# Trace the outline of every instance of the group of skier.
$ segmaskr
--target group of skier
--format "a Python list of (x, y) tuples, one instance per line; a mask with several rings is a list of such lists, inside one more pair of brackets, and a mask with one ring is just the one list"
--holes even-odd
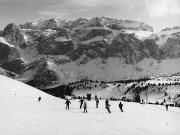
[[(82, 98), (79, 100), (80, 104), (80, 108), (81, 110), (83, 106), (84, 111), (82, 112), (87, 113), (88, 112), (87, 109), (87, 102)], [(109, 103), (109, 99), (106, 99), (105, 102), (105, 107), (109, 113), (111, 113), (110, 108), (111, 105)], [(65, 105), (66, 103), (66, 108), (64, 109), (69, 110), (69, 107), (71, 103), (69, 99), (66, 99)], [(96, 96), (95, 95), (96, 108), (98, 108), (99, 102), (99, 98)], [(122, 113), (123, 111), (123, 105), (120, 101), (119, 106), (120, 109)]]
[[(105, 107), (109, 113), (111, 113), (110, 108), (111, 105), (109, 103), (109, 99), (106, 99), (105, 103)], [(123, 111), (123, 105), (120, 101), (119, 106), (120, 109), (122, 113)]]
[[(79, 100), (80, 104), (80, 110), (83, 106), (84, 112), (85, 113), (89, 112), (87, 110), (87, 102), (82, 98)], [(109, 99), (106, 99), (105, 102), (105, 107), (110, 114), (111, 112), (110, 107), (111, 105), (109, 103)], [(69, 99), (66, 99), (65, 105), (66, 103), (66, 108), (64, 109), (69, 110), (70, 106), (71, 103)], [(95, 95), (96, 108), (98, 108), (99, 104), (99, 97), (98, 99), (97, 95)], [(120, 101), (119, 105), (119, 109), (121, 110), (122, 113), (123, 111), (123, 105)], [(169, 105), (170, 104), (165, 104), (166, 110), (167, 111), (168, 111)], [(38, 102), (42, 101), (41, 100), (41, 97), (38, 97)]]
[(87, 114), (87, 104), (85, 100), (81, 98), (79, 102), (80, 102), (80, 110), (83, 106), (84, 110), (84, 114), (86, 112)]

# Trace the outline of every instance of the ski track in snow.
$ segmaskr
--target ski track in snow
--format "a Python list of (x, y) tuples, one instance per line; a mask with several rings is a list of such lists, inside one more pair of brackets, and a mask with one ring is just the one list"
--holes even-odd
[[(0, 128), (0, 135), (73, 135), (117, 135), (179, 135), (180, 131), (179, 124), (180, 126), (180, 108), (176, 108), (170, 107), (169, 111), (165, 111), (165, 107), (163, 106), (149, 105), (132, 103), (122, 102), (124, 105), (124, 112), (122, 113), (118, 107), (118, 102), (114, 101), (110, 101), (112, 114), (109, 114), (105, 109), (105, 105), (104, 100), (101, 100), (98, 109), (95, 108), (95, 100), (87, 101), (88, 113), (83, 113), (83, 110), (79, 109), (79, 100), (71, 100), (70, 111), (65, 110), (65, 101), (61, 99), (53, 97), (36, 89), (26, 85), (22, 83), (8, 78), (0, 75), (0, 121), (1, 119)], [(41, 96), (42, 98), (41, 102), (38, 102), (38, 97)]]

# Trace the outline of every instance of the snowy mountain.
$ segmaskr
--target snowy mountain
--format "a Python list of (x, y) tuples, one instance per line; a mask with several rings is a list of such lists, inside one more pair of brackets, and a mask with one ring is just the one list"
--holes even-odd
[[(43, 89), (44, 88), (56, 87), (63, 84), (67, 84), (85, 79), (105, 81), (114, 81), (131, 79), (135, 79), (154, 76), (157, 77), (164, 74), (168, 75), (179, 72), (180, 61), (180, 37), (178, 32), (179, 28), (177, 27), (165, 29), (158, 33), (154, 33), (152, 27), (147, 24), (140, 22), (102, 17), (97, 17), (89, 19), (81, 18), (74, 21), (68, 21), (60, 19), (52, 19), (38, 20), (34, 22), (30, 22), (17, 26), (14, 24), (8, 24), (1, 33), (0, 44), (0, 56), (0, 67), (11, 72), (18, 74), (15, 78), (26, 83), (31, 82), (38, 82), (32, 86)], [(48, 83), (44, 80), (49, 80)]]

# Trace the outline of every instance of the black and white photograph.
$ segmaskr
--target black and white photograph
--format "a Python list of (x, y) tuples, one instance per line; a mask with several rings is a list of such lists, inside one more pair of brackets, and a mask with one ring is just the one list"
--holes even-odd
[(0, 0), (0, 135), (180, 135), (180, 0)]

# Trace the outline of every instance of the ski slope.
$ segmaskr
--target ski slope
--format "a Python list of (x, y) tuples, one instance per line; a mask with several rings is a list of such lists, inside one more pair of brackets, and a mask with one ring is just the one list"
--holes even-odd
[[(71, 104), (70, 111), (65, 110), (65, 101), (61, 99), (53, 97), (38, 90), (22, 83), (8, 78), (0, 75), (0, 135), (133, 135), (179, 135), (180, 131), (179, 124), (180, 126), (180, 108), (172, 108), (170, 107), (168, 112), (166, 111), (164, 106), (146, 105), (139, 104), (133, 103), (129, 103), (123, 102), (124, 106), (124, 113), (120, 112), (118, 106), (118, 102), (110, 101), (112, 114), (108, 114), (104, 107), (104, 100), (100, 101), (100, 105), (99, 109), (95, 109), (95, 102), (91, 101), (87, 102), (88, 108), (88, 113), (83, 113), (79, 108), (79, 102), (76, 100), (71, 100)], [(41, 102), (38, 102), (38, 98), (40, 96), (42, 97)]]

